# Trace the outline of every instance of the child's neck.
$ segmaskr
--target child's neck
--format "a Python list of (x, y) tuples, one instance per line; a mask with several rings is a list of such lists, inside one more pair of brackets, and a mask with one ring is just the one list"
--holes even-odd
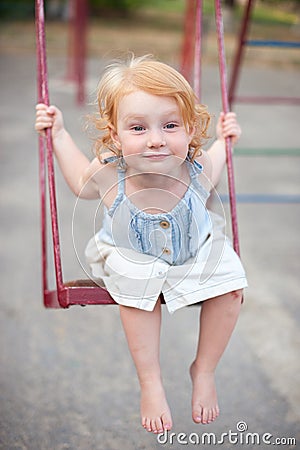
[(129, 167), (126, 174), (128, 176), (128, 180), (132, 188), (139, 189), (146, 189), (155, 188), (168, 190), (173, 191), (176, 186), (180, 183), (184, 182), (188, 182), (187, 177), (187, 173), (184, 163), (173, 172), (168, 174), (160, 173), (155, 173), (151, 172), (147, 173), (140, 173)]

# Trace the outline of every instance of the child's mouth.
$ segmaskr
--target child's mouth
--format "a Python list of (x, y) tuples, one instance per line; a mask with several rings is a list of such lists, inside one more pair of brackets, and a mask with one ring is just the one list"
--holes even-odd
[(164, 159), (168, 157), (169, 156), (170, 156), (169, 154), (165, 153), (146, 153), (148, 154), (144, 154), (143, 156), (148, 159), (157, 160)]

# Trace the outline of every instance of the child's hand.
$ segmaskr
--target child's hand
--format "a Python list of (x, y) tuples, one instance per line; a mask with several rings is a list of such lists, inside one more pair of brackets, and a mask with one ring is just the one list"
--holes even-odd
[(47, 105), (41, 103), (36, 105), (36, 115), (35, 130), (39, 133), (43, 133), (46, 128), (52, 128), (52, 138), (55, 139), (64, 129), (63, 116), (61, 111), (56, 107), (52, 105), (48, 107)]
[(223, 140), (227, 137), (231, 137), (232, 139), (232, 143), (235, 144), (239, 139), (241, 135), (241, 129), (238, 123), (236, 118), (236, 114), (232, 112), (230, 112), (226, 114), (222, 112), (221, 111), (217, 124), (216, 131), (217, 135), (217, 139), (222, 140)]

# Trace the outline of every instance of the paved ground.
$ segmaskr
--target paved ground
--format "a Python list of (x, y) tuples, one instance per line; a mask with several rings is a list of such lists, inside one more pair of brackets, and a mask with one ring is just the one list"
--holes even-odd
[[(163, 445), (139, 426), (139, 411), (138, 386), (121, 327), (117, 307), (100, 307), (74, 308), (67, 311), (48, 311), (42, 307), (41, 293), (37, 140), (33, 128), (35, 98), (35, 61), (33, 56), (1, 56), (1, 157), (1, 275), (0, 444), (0, 449), (57, 450), (134, 450), (184, 447), (176, 438)], [(243, 431), (221, 441), (221, 433), (237, 432), (237, 422), (244, 421), (250, 433), (271, 434), (271, 444), (278, 438), (300, 438), (299, 333), (299, 226), (300, 204), (238, 204), (239, 223), (242, 257), (248, 273), (249, 284), (239, 324), (218, 369), (218, 381), (221, 415), (216, 422), (204, 428), (193, 423), (190, 416), (190, 400), (191, 388), (187, 370), (195, 351), (199, 309), (189, 308), (169, 317), (165, 310), (162, 338), (162, 364), (167, 392), (173, 412), (175, 433), (185, 433), (190, 442), (184, 448), (195, 448), (196, 432), (200, 438), (203, 432), (215, 433), (219, 448), (243, 448)], [(238, 106), (237, 110), (244, 132), (239, 148), (299, 148), (299, 108), (286, 106)], [(235, 161), (237, 193), (300, 194), (299, 157), (283, 156), (236, 156)], [(90, 143), (81, 131), (80, 119), (87, 111), (75, 109), (73, 90), (61, 82), (65, 66), (64, 60), (50, 59), (51, 99), (64, 110), (68, 128), (85, 151), (89, 153)], [(299, 95), (299, 73), (249, 69), (241, 82), (244, 92)], [(58, 175), (58, 185), (64, 271), (67, 279), (83, 276), (82, 269), (76, 258), (71, 237), (71, 221), (75, 200)], [(93, 230), (88, 218), (95, 210), (95, 203), (81, 202), (77, 207), (75, 215), (75, 242), (81, 263), (84, 245)], [(217, 67), (207, 67), (204, 72), (204, 100), (216, 114), (220, 108)], [(102, 65), (91, 60), (89, 70), (89, 86), (95, 86)], [(219, 190), (226, 193), (226, 183), (222, 182)], [(262, 440), (259, 448), (270, 448)], [(257, 448), (251, 441), (247, 448)], [(283, 448), (297, 448), (285, 444)], [(201, 448), (210, 448), (207, 443)]]

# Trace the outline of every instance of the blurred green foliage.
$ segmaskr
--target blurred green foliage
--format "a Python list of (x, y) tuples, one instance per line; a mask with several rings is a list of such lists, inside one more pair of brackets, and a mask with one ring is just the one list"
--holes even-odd
[(16, 0), (12, 1), (6, 0), (0, 0), (0, 19), (22, 19), (30, 17), (33, 17), (34, 13), (34, 1), (26, 0)]
[(149, 5), (151, 2), (151, 0), (143, 0), (142, 2), (138, 0), (89, 0), (89, 6), (91, 14), (96, 14), (101, 15), (106, 14), (108, 15), (127, 16), (133, 11), (142, 6), (148, 3)]
[[(109, 16), (128, 17), (134, 14), (136, 10), (150, 9), (154, 9), (163, 13), (168, 12), (184, 12), (186, 0), (87, 0), (89, 4), (90, 13), (93, 17), (97, 16), (104, 17)], [(0, 19), (16, 20), (30, 18), (34, 17), (34, 0), (0, 0)], [(255, 3), (255, 12), (253, 18), (265, 15), (268, 22), (272, 22), (272, 10), (288, 11), (295, 14), (299, 12), (300, 4), (300, 0), (257, 0)], [(44, 0), (45, 4), (46, 12), (50, 18), (66, 18), (68, 0)], [(204, 10), (205, 13), (212, 13), (214, 9), (214, 0), (203, 0)], [(238, 7), (238, 0), (223, 0), (223, 3), (232, 4)]]

